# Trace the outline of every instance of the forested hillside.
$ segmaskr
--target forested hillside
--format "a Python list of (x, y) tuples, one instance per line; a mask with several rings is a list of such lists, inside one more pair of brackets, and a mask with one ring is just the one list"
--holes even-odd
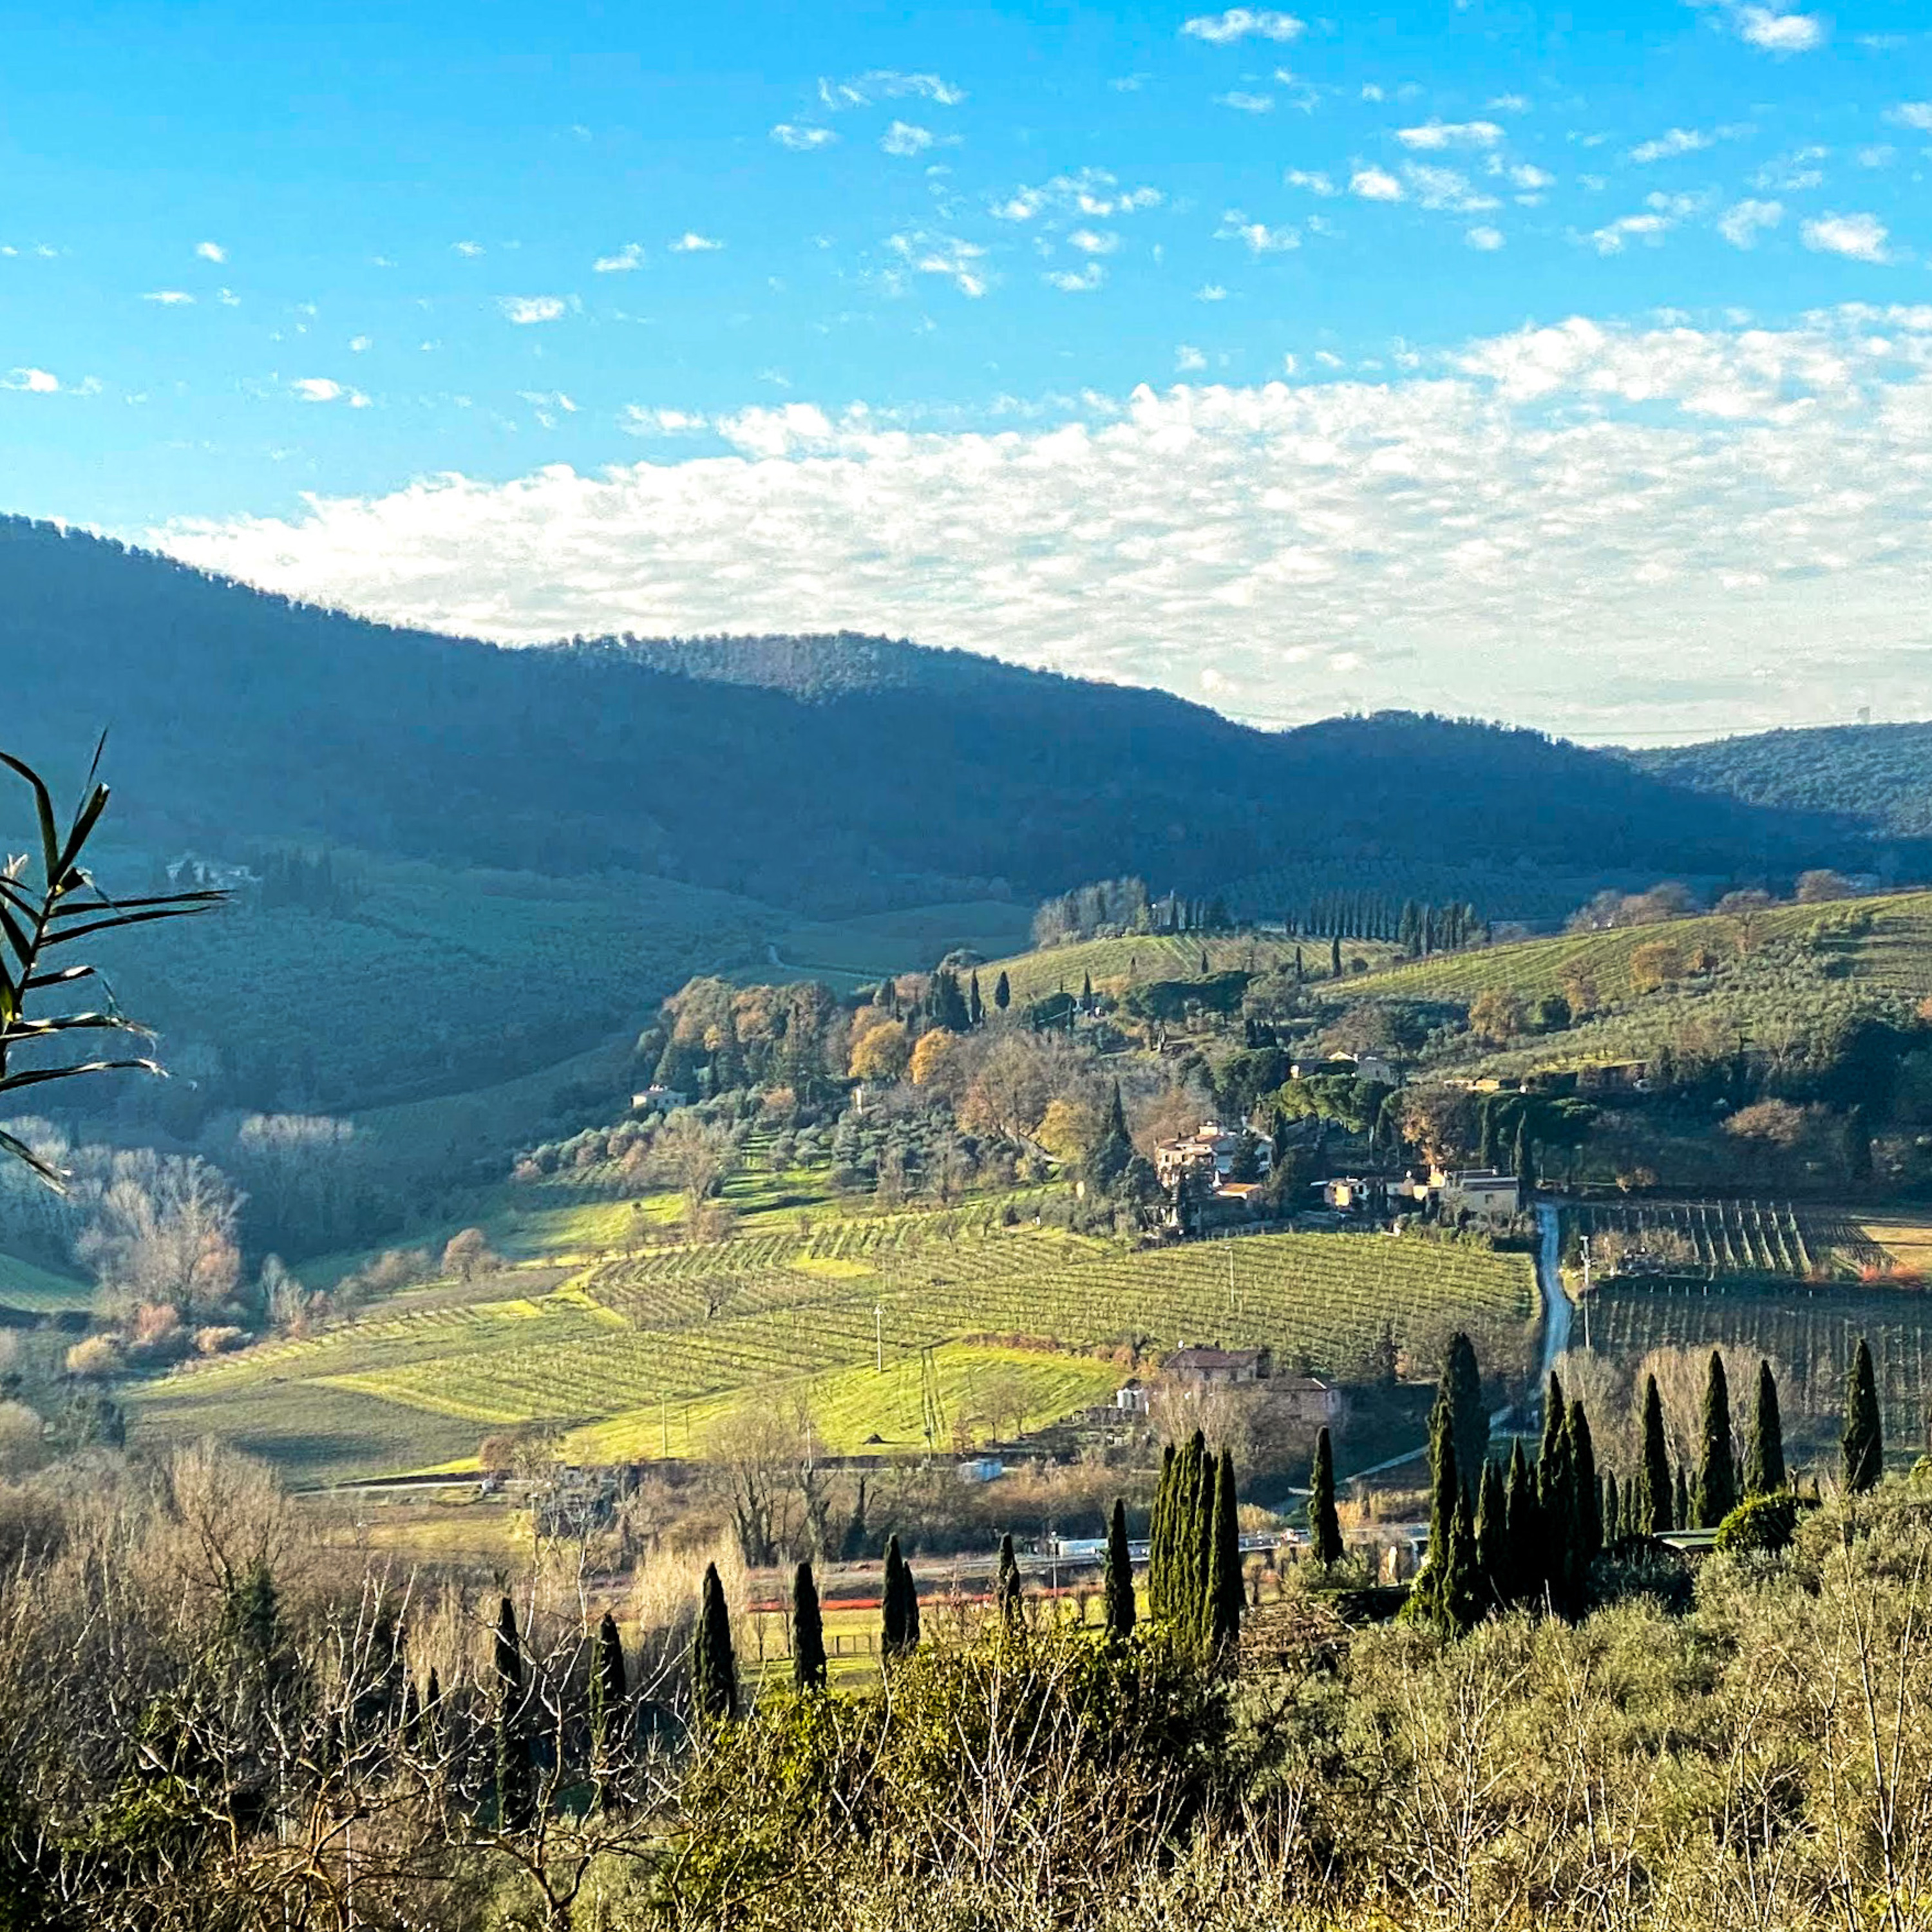
[(820, 914), (969, 896), (997, 880), (1028, 896), (1123, 872), (1196, 893), (1286, 867), (1406, 860), (1537, 875), (1611, 870), (1730, 876), (1860, 856), (1829, 820), (1683, 791), (1624, 761), (1522, 731), (1394, 713), (1262, 734), (1160, 692), (1101, 686), (877, 639), (820, 638), (584, 644), (522, 651), (388, 628), (274, 597), (98, 539), (17, 520), (0, 524), (0, 645), (10, 668), (10, 745), (63, 773), (75, 770), (100, 725), (112, 727), (112, 771), (131, 812), (118, 832), (159, 847), (286, 836), (405, 857), (568, 876), (616, 869), (656, 874)]
[(1628, 755), (1639, 768), (1674, 784), (1774, 808), (1840, 814), (1877, 832), (1915, 840), (1932, 835), (1932, 723), (1790, 729), (1681, 747), (1634, 752)]

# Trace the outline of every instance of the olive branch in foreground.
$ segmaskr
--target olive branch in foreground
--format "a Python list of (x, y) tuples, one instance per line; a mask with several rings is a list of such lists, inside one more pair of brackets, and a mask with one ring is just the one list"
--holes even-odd
[[(102, 892), (79, 862), (102, 816), (110, 794), (97, 776), (104, 738), (96, 749), (80, 804), (63, 830), (58, 820), (49, 788), (38, 772), (20, 759), (0, 751), (0, 764), (26, 782), (33, 793), (40, 833), (39, 878), (34, 878), (31, 854), (9, 856), (0, 869), (0, 1098), (32, 1087), (113, 1070), (164, 1071), (154, 1059), (139, 1054), (14, 1070), (9, 1063), (18, 1048), (56, 1045), (62, 1036), (108, 1033), (150, 1040), (151, 1030), (115, 1010), (83, 1011), (30, 1018), (26, 1010), (29, 997), (98, 976), (93, 964), (50, 963), (54, 950), (105, 932), (203, 910), (226, 896), (220, 891), (205, 890), (116, 901)], [(56, 1191), (64, 1187), (62, 1174), (16, 1137), (0, 1129), (0, 1156), (19, 1159)]]

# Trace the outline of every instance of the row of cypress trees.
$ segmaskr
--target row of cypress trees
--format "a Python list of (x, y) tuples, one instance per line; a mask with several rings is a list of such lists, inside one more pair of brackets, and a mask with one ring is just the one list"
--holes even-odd
[(1222, 1654), (1237, 1642), (1244, 1600), (1236, 1479), (1232, 1455), (1224, 1447), (1217, 1457), (1208, 1450), (1203, 1433), (1198, 1430), (1184, 1445), (1165, 1448), (1151, 1515), (1148, 1582), (1149, 1610), (1154, 1618), (1211, 1654)]

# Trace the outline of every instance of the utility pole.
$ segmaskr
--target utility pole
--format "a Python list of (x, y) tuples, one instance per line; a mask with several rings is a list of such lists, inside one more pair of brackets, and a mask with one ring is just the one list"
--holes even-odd
[(875, 1372), (883, 1373), (882, 1304), (875, 1303)]
[(1582, 1253), (1583, 1276), (1582, 1300), (1585, 1331), (1585, 1346), (1587, 1352), (1592, 1349), (1590, 1335), (1590, 1306), (1592, 1280), (1591, 1236), (1586, 1233), (1582, 1238)]

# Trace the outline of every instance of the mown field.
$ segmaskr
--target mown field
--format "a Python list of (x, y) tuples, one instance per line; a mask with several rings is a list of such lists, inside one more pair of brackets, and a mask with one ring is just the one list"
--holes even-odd
[(91, 1283), (34, 1264), (8, 1253), (0, 1252), (0, 1309), (38, 1316), (85, 1310), (91, 1306), (93, 1291)]
[(1101, 1400), (1127, 1372), (1108, 1355), (1199, 1342), (1273, 1347), (1282, 1367), (1345, 1376), (1358, 1369), (1386, 1322), (1400, 1345), (1430, 1360), (1459, 1325), (1498, 1369), (1525, 1364), (1535, 1293), (1527, 1258), (1390, 1238), (1324, 1234), (1269, 1236), (1142, 1253), (1030, 1225), (1005, 1228), (984, 1208), (824, 1222), (803, 1234), (791, 1226), (707, 1246), (609, 1258), (570, 1275), (511, 1274), (466, 1302), (445, 1292), (394, 1302), (337, 1330), (188, 1366), (129, 1391), (139, 1433), (152, 1437), (228, 1435), (308, 1480), (431, 1466), (458, 1459), (490, 1430), (539, 1420), (578, 1430), (580, 1452), (640, 1456), (698, 1447), (711, 1422), (746, 1400), (802, 1401), (829, 1442), (922, 1448), (920, 1358), (930, 1348), (948, 1432), (960, 1442), (989, 1439)]

